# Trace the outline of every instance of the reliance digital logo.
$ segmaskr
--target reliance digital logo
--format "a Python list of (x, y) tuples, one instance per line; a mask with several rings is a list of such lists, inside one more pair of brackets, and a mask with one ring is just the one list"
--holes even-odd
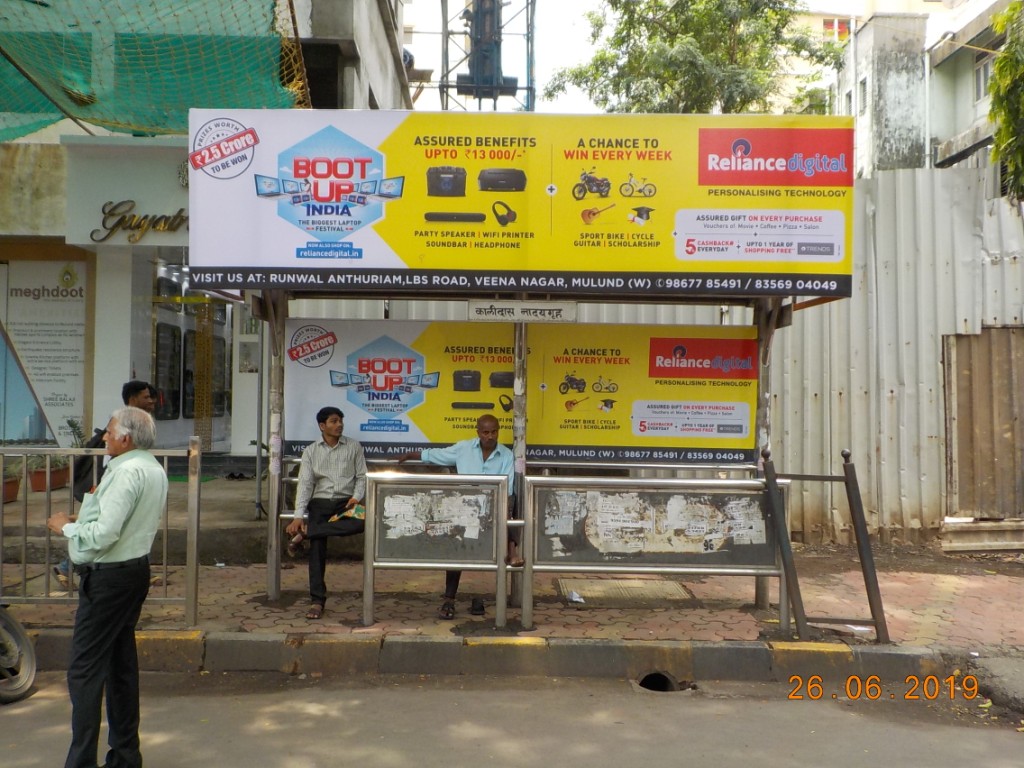
[(757, 378), (757, 340), (748, 339), (689, 338), (651, 338), (648, 359), (648, 375), (652, 378), (706, 379), (709, 385), (715, 386), (715, 380), (753, 380)]
[(699, 130), (699, 183), (703, 186), (809, 186), (850, 187), (853, 181), (850, 165), (853, 145), (853, 131), (845, 129), (709, 129)]

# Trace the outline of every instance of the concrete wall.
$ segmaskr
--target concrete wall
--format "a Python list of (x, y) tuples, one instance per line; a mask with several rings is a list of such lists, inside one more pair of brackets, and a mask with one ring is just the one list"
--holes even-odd
[(365, 109), (370, 108), (391, 109), (412, 108), (404, 69), (401, 65), (402, 3), (395, 0), (350, 0), (340, 3), (335, 0), (314, 0), (310, 12), (310, 24), (317, 40), (337, 40), (342, 61), (342, 98), (339, 107), (347, 109)]
[(924, 86), (925, 81), (923, 46), (925, 17), (920, 16), (880, 17), (873, 26), (873, 50), (871, 94), (873, 116), (871, 137), (875, 155), (874, 171), (924, 167), (927, 155), (925, 135), (925, 118), (927, 109)]
[(0, 143), (0, 177), (4, 190), (0, 197), (0, 236), (63, 236), (66, 211), (66, 156), (61, 146), (47, 144)]
[[(859, 177), (871, 177), (876, 170), (925, 167), (927, 157), (927, 95), (925, 85), (925, 60), (923, 51), (926, 17), (922, 15), (873, 16), (859, 28), (854, 40), (847, 45), (843, 69), (839, 74), (837, 90), (841, 109), (847, 92), (853, 91), (856, 138), (854, 168)], [(866, 102), (858, 84), (866, 79)]]

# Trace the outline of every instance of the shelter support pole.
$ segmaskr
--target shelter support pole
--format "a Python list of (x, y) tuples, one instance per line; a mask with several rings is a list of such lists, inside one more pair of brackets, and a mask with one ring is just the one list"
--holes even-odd
[(287, 295), (279, 291), (263, 291), (263, 300), (270, 339), (270, 350), (268, 395), (269, 407), (268, 442), (269, 449), (268, 480), (267, 591), (268, 600), (280, 599), (281, 585), (281, 535), (280, 526), (283, 426), (284, 350), (284, 326), (287, 315)]
[[(517, 322), (514, 326), (513, 440), (514, 472), (514, 489), (516, 501), (515, 515), (520, 518), (525, 514), (526, 507), (525, 490), (526, 454), (526, 381), (527, 327), (525, 322)], [(511, 579), (511, 607), (520, 607), (522, 603), (523, 575), (519, 572), (513, 572)], [(522, 534), (523, 529), (516, 527), (514, 536), (520, 548), (533, 545)], [(498, 556), (502, 556), (500, 548)]]
[[(759, 299), (754, 308), (754, 319), (758, 340), (758, 399), (755, 418), (755, 428), (758, 455), (771, 448), (770, 433), (770, 358), (771, 344), (782, 313), (782, 302), (780, 298)], [(770, 608), (769, 577), (755, 577), (755, 593), (754, 602), (757, 609), (766, 610)]]
[(257, 404), (255, 474), (257, 480), (256, 487), (254, 520), (260, 520), (266, 513), (263, 503), (262, 493), (263, 475), (263, 450), (264, 404), (264, 379), (266, 375), (264, 323), (260, 323), (258, 327), (258, 358), (257, 389), (256, 398)]

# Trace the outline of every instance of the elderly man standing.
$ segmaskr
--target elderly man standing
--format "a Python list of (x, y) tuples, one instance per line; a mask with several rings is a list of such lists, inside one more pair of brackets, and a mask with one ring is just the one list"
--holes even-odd
[(106, 692), (109, 749), (104, 764), (111, 768), (142, 767), (139, 732), (139, 674), (135, 629), (150, 586), (149, 554), (166, 504), (167, 478), (163, 467), (149, 451), (155, 441), (155, 420), (141, 408), (127, 406), (114, 411), (104, 434), (109, 463), (96, 492), (86, 493), (76, 522), (61, 512), (47, 519), (49, 529), (68, 538), (69, 553), (81, 581), (67, 677), (72, 707), (72, 741), (64, 768), (96, 768), (101, 722), (101, 706)]

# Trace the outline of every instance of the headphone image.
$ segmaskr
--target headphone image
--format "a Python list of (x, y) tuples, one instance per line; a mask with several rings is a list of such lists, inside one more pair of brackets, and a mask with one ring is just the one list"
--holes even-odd
[(502, 201), (495, 201), (492, 207), (492, 212), (498, 224), (504, 227), (511, 223), (516, 221), (517, 215), (512, 208)]

